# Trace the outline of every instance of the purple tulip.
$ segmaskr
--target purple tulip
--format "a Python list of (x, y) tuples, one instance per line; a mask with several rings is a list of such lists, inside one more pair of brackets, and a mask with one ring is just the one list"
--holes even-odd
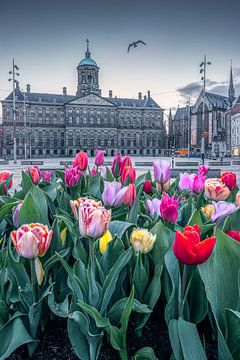
[(23, 204), (23, 201), (21, 201), (13, 210), (12, 220), (15, 227), (18, 227), (19, 225), (19, 213), (21, 208)]
[(157, 181), (159, 183), (164, 184), (170, 180), (170, 166), (171, 166), (169, 162), (165, 160), (159, 161), (160, 160), (155, 160), (153, 161), (154, 175), (155, 181)]
[(72, 187), (76, 186), (80, 178), (81, 174), (81, 173), (78, 169), (78, 167), (73, 167), (69, 168), (65, 168), (65, 183), (68, 187), (72, 188)]
[(160, 199), (155, 198), (152, 200), (148, 199), (146, 203), (146, 208), (147, 212), (149, 212), (151, 217), (153, 217), (156, 212), (159, 216), (161, 215), (160, 211), (160, 207), (161, 201)]
[(50, 171), (45, 170), (43, 174), (44, 181), (50, 183), (53, 175)]
[(209, 167), (204, 165), (199, 165), (198, 170), (198, 175), (206, 176), (209, 169)]
[(228, 203), (224, 201), (215, 202), (213, 201), (212, 203), (214, 207), (214, 211), (211, 217), (212, 221), (215, 222), (219, 222), (225, 217), (229, 215), (238, 209), (235, 204), (229, 203)]
[(203, 191), (204, 190), (205, 182), (206, 179), (205, 176), (201, 175), (195, 175), (194, 179), (193, 184), (192, 190), (197, 193), (199, 193)]
[(127, 187), (125, 187), (121, 188), (121, 183), (117, 182), (118, 181), (114, 181), (112, 182), (105, 182), (104, 185), (104, 189), (102, 195), (102, 199), (105, 205), (112, 206), (117, 206), (122, 204), (123, 202), (124, 195), (127, 189)]
[(178, 208), (179, 204), (178, 199), (175, 199), (175, 195), (174, 194), (171, 198), (168, 194), (165, 194), (161, 201), (160, 208), (161, 215), (163, 220), (167, 221), (169, 223), (174, 223), (177, 221), (178, 217)]
[(100, 166), (103, 165), (104, 161), (104, 157), (105, 151), (101, 150), (97, 150), (97, 153), (95, 159), (95, 164), (96, 166)]
[(194, 179), (196, 175), (194, 174), (184, 173), (180, 173), (179, 189), (182, 191), (183, 190), (193, 190), (193, 185)]

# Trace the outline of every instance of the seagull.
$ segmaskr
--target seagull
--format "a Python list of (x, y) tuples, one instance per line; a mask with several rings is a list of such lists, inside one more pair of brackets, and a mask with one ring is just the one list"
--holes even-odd
[(139, 43), (144, 45), (148, 45), (146, 43), (141, 40), (139, 40), (135, 42), (129, 44), (127, 52), (129, 52), (131, 48), (132, 47), (136, 48), (137, 47)]

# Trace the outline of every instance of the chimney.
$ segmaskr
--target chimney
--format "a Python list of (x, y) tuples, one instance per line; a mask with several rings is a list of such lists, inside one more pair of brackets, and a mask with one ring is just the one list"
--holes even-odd
[(145, 96), (144, 94), (144, 100), (148, 99), (147, 98), (146, 94)]
[(113, 96), (113, 91), (111, 90), (109, 90), (109, 98), (112, 98)]
[(141, 100), (142, 100), (142, 92), (139, 92), (138, 95), (138, 99)]
[(148, 90), (147, 93), (148, 99), (150, 96), (150, 90)]
[(27, 93), (30, 93), (31, 89), (31, 87), (29, 83), (28, 85), (27, 83), (26, 88)]
[(67, 88), (65, 87), (63, 87), (63, 95), (65, 95), (66, 97), (67, 93)]

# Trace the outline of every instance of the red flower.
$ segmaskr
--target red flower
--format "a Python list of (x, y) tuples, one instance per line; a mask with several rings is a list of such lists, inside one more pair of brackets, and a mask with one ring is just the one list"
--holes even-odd
[(202, 241), (200, 239), (200, 227), (196, 224), (193, 226), (186, 226), (183, 233), (179, 231), (176, 231), (175, 240), (174, 239), (173, 249), (174, 253), (178, 260), (185, 264), (202, 264), (208, 259), (212, 252), (216, 242), (216, 237), (211, 237), (206, 239)]
[(36, 186), (39, 183), (42, 177), (40, 170), (38, 167), (39, 166), (35, 166), (31, 168), (29, 168), (25, 171), (27, 175), (28, 173), (29, 175), (29, 171), (32, 179), (32, 181)]
[(232, 238), (239, 242), (240, 242), (240, 232), (238, 232), (234, 230), (228, 230), (230, 231), (226, 231), (225, 233)]
[[(132, 162), (131, 158), (127, 155), (125, 157), (124, 155), (122, 159), (122, 163), (121, 172), (124, 168), (125, 167), (132, 167)], [(121, 176), (121, 173), (120, 174)]]
[(131, 184), (129, 184), (126, 191), (125, 190), (124, 198), (123, 200), (125, 205), (130, 206), (132, 206), (136, 198), (136, 189), (135, 185)]
[[(7, 171), (2, 171), (4, 172), (0, 172), (0, 183), (5, 182), (8, 178), (12, 176), (12, 174), (11, 173)], [(7, 187), (5, 183), (3, 186), (3, 191), (5, 195), (7, 192)], [(8, 189), (10, 189), (12, 187), (12, 183), (13, 183), (12, 179), (11, 179), (8, 185)]]
[(123, 186), (129, 177), (130, 183), (134, 183), (136, 179), (136, 173), (135, 169), (129, 166), (125, 166), (122, 170), (121, 177), (121, 182)]
[(120, 154), (116, 154), (118, 155), (115, 155), (112, 163), (111, 169), (114, 176), (114, 177), (118, 177), (121, 173), (123, 160), (122, 156)]
[(236, 175), (235, 173), (231, 172), (223, 172), (221, 175), (221, 179), (224, 184), (231, 190), (235, 189), (237, 184)]
[(75, 157), (75, 159), (72, 165), (72, 167), (79, 167), (77, 168), (81, 171), (85, 171), (87, 169), (88, 165), (88, 154), (82, 151), (78, 153), (77, 153)]
[(152, 191), (152, 184), (150, 180), (148, 178), (144, 183), (143, 187), (143, 191), (146, 193), (151, 193)]
[(164, 220), (170, 223), (174, 223), (177, 221), (178, 217), (178, 200), (175, 200), (174, 194), (171, 198), (168, 194), (165, 194), (161, 201), (160, 206), (160, 212), (163, 220)]

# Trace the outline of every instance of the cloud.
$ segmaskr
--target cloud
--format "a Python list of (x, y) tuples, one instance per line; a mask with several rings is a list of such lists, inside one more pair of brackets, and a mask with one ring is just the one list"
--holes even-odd
[(189, 98), (190, 97), (192, 99), (197, 97), (201, 91), (202, 85), (198, 82), (192, 82), (182, 87), (177, 89), (177, 90), (179, 94), (183, 99), (181, 100), (185, 100), (185, 103)]

